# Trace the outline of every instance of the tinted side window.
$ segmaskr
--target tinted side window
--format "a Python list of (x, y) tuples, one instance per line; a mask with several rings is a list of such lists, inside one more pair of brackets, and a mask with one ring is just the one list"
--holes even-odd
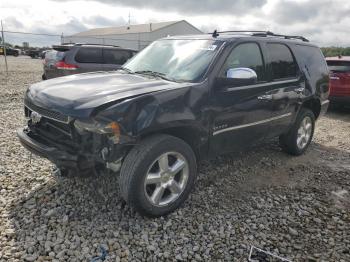
[(103, 62), (102, 53), (102, 49), (100, 48), (80, 48), (77, 53), (75, 57), (75, 60), (80, 63), (95, 63), (102, 64)]
[(104, 55), (104, 62), (107, 64), (116, 64), (121, 65), (125, 63), (131, 56), (131, 54), (129, 51), (123, 50), (104, 49), (103, 51)]
[(222, 77), (226, 77), (226, 72), (227, 74), (228, 69), (244, 67), (242, 68), (249, 68), (255, 71), (258, 77), (258, 81), (264, 80), (264, 65), (262, 55), (259, 46), (255, 43), (245, 43), (239, 45), (232, 50), (228, 57), (220, 74)]
[(316, 77), (325, 73), (327, 74), (328, 72), (327, 66), (324, 58), (322, 53), (320, 49), (315, 47), (309, 46), (297, 45), (297, 49), (301, 60), (303, 61), (303, 66), (304, 64), (307, 73), (312, 77)]
[(290, 50), (286, 45), (281, 44), (269, 43), (267, 46), (271, 63), (272, 75), (273, 80), (289, 78), (292, 78), (297, 76), (297, 66)]

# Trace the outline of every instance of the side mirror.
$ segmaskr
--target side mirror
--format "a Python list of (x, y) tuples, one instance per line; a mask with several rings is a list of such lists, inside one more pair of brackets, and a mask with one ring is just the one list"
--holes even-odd
[(252, 85), (257, 83), (257, 75), (255, 71), (249, 68), (232, 68), (226, 71), (226, 77), (218, 77), (216, 80), (216, 85), (215, 83), (216, 88), (223, 89), (221, 88), (237, 87), (241, 86)]
[(235, 79), (238, 81), (246, 82), (250, 84), (255, 84), (257, 81), (257, 75), (255, 71), (249, 68), (236, 68), (232, 69), (232, 68), (228, 70), (226, 76), (231, 79)]

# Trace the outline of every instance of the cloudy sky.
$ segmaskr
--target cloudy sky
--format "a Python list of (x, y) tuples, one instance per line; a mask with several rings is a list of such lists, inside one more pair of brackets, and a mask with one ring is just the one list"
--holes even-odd
[[(30, 1), (26, 0), (0, 0), (0, 17), (3, 21), (5, 30), (27, 32), (64, 35), (74, 34), (91, 28), (126, 25), (130, 16), (131, 24), (179, 20), (186, 20), (206, 33), (215, 29), (224, 30), (268, 30), (278, 33), (302, 35), (321, 46), (350, 46), (350, 0), (198, 0), (130, 0), (126, 1), (110, 0), (34, 0)], [(60, 36), (32, 36), (6, 33), (5, 37), (10, 42), (21, 43), (28, 40), (32, 45), (48, 45), (60, 42)]]

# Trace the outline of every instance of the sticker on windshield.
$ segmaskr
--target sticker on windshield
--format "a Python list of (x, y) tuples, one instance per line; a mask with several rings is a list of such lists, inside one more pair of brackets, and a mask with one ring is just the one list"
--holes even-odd
[(214, 51), (217, 47), (217, 45), (210, 45), (210, 46), (198, 48), (203, 50)]

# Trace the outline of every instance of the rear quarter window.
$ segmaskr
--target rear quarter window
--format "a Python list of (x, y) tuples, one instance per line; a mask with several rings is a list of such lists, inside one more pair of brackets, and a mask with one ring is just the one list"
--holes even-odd
[(52, 50), (53, 51), (49, 51), (45, 53), (45, 59), (48, 60), (53, 60), (58, 61), (63, 60), (64, 56), (65, 56), (65, 52), (58, 51)]
[(110, 49), (104, 49), (103, 51), (104, 59), (104, 63), (107, 64), (116, 64), (121, 65), (125, 63), (132, 55), (132, 53), (131, 52), (126, 50)]
[(326, 93), (328, 90), (329, 75), (329, 71), (325, 60), (323, 55), (321, 51), (318, 47), (303, 45), (296, 45), (296, 49), (299, 62), (300, 63), (301, 69), (307, 80), (307, 83), (313, 87), (320, 88), (321, 92)]
[(301, 45), (297, 45), (298, 55), (299, 53), (299, 59), (301, 60), (305, 70), (303, 70), (305, 74), (306, 73), (311, 77), (320, 77), (325, 74), (328, 74), (328, 69), (323, 55), (320, 49), (316, 47), (310, 46)]
[(102, 64), (103, 62), (102, 48), (96, 48), (84, 47), (79, 49), (75, 57), (75, 60), (79, 63), (91, 63)]

